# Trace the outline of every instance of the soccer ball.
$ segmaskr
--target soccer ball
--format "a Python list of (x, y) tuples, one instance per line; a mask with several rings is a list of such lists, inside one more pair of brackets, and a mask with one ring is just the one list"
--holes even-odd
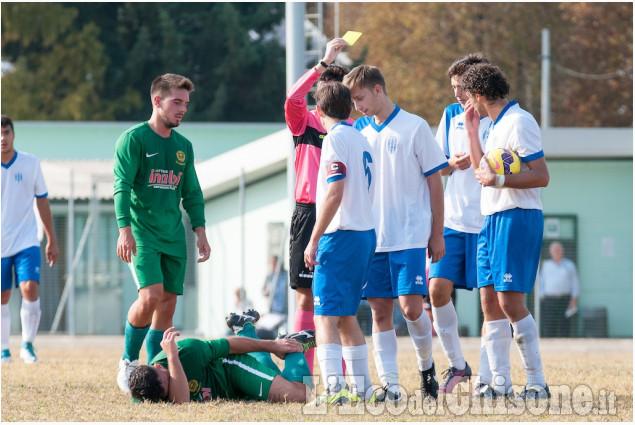
[(500, 148), (494, 148), (486, 153), (483, 157), (481, 163), (481, 169), (485, 168), (484, 161), (486, 158), (490, 166), (496, 174), (517, 174), (520, 172), (521, 162), (517, 154), (511, 150)]

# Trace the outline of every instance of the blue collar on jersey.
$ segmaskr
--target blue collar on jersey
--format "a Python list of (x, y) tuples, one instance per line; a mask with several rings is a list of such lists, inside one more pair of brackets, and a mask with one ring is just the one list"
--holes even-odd
[(331, 131), (337, 127), (341, 125), (352, 127), (352, 124), (349, 123), (345, 121), (340, 121), (331, 128)]
[(494, 126), (501, 120), (504, 115), (512, 106), (517, 105), (517, 101), (514, 100), (514, 101), (509, 102), (506, 106), (501, 112), (498, 116), (495, 122), (493, 122), (492, 126)]
[(379, 132), (389, 124), (399, 112), (401, 110), (399, 106), (395, 104), (395, 108), (388, 118), (380, 125), (376, 125), (373, 117), (370, 121), (371, 126), (378, 132)]
[(19, 151), (15, 150), (15, 153), (12, 159), (6, 164), (2, 163), (2, 167), (8, 169), (16, 160), (18, 156), (18, 152)]

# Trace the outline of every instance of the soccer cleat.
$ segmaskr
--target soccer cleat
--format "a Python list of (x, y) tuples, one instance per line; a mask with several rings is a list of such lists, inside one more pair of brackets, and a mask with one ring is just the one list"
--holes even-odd
[(36, 355), (35, 355), (33, 346), (31, 342), (23, 342), (22, 345), (20, 352), (20, 357), (25, 363), (29, 364), (36, 363), (39, 361)]
[(9, 349), (5, 349), (1, 351), (1, 363), (10, 363), (12, 362), (12, 358)]
[(117, 378), (117, 382), (119, 387), (122, 391), (126, 393), (130, 393), (129, 385), (128, 384), (131, 372), (138, 366), (138, 360), (129, 361), (129, 359), (125, 359), (121, 358), (119, 364)]
[(243, 312), (243, 314), (230, 313), (226, 318), (226, 323), (229, 328), (236, 334), (243, 330), (244, 326), (248, 323), (250, 323), (255, 326), (255, 323), (260, 319), (260, 314), (256, 310), (250, 309), (246, 312)]
[(530, 385), (528, 383), (518, 397), (522, 399), (547, 399), (551, 398), (551, 393), (550, 393), (548, 385), (542, 386), (536, 384)]
[(472, 397), (481, 397), (480, 393), (489, 385), (483, 382), (479, 382), (473, 387)]
[(420, 384), (422, 396), (423, 399), (430, 397), (436, 399), (438, 396), (439, 384), (436, 377), (434, 362), (430, 369), (424, 371), (420, 371)]
[(402, 400), (402, 396), (400, 392), (397, 384), (389, 385), (391, 384), (387, 384), (382, 388), (376, 390), (370, 400), (380, 402), (387, 402), (385, 401), (394, 402), (399, 402)]
[(466, 364), (465, 368), (461, 370), (457, 370), (455, 367), (451, 367), (444, 372), (443, 373), (441, 383), (440, 381), (438, 392), (441, 393), (451, 393), (456, 385), (462, 382), (469, 381), (472, 373), (471, 369), (467, 363)]
[(512, 387), (509, 388), (504, 395), (487, 384), (480, 384), (478, 394), (476, 392), (476, 387), (474, 391), (473, 397), (487, 399), (496, 399), (503, 396), (508, 399), (511, 399), (515, 397), (515, 395)]
[(301, 344), (303, 348), (303, 352), (306, 353), (310, 349), (316, 347), (315, 330), (304, 330), (299, 332), (291, 334), (283, 334), (279, 335), (276, 339), (293, 339), (297, 341)]

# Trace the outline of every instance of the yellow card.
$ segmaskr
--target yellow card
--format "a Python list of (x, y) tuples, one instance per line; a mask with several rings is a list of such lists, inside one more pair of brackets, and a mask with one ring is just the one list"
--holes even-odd
[(352, 31), (348, 30), (342, 37), (343, 41), (344, 40), (351, 46), (361, 37), (362, 33), (356, 31)]

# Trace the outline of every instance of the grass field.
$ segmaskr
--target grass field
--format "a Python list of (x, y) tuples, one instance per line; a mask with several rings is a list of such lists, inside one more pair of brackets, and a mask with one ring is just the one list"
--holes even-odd
[[(123, 337), (75, 337), (39, 335), (35, 342), (40, 364), (26, 365), (18, 358), (20, 339), (15, 335), (11, 340), (13, 363), (1, 366), (1, 422), (139, 422), (313, 422), (317, 421), (340, 422), (405, 422), (410, 421), (445, 422), (454, 421), (493, 422), (576, 421), (633, 422), (633, 339), (545, 339), (540, 341), (545, 374), (553, 395), (550, 404), (527, 405), (519, 403), (481, 405), (470, 399), (471, 383), (460, 384), (458, 391), (432, 405), (423, 405), (414, 392), (419, 384), (415, 355), (409, 337), (399, 337), (400, 382), (409, 396), (407, 401), (397, 406), (379, 404), (375, 406), (355, 405), (308, 409), (301, 404), (274, 405), (262, 402), (239, 402), (217, 401), (201, 404), (176, 405), (164, 404), (134, 404), (118, 388), (115, 381), (117, 365), (123, 346)], [(476, 374), (478, 366), (479, 338), (463, 338), (464, 355)], [(512, 374), (517, 394), (525, 379), (517, 349), (512, 347)], [(447, 362), (435, 338), (434, 355), (438, 375), (447, 367)], [(369, 351), (371, 379), (377, 382), (373, 359)], [(143, 349), (141, 361), (145, 362)]]

